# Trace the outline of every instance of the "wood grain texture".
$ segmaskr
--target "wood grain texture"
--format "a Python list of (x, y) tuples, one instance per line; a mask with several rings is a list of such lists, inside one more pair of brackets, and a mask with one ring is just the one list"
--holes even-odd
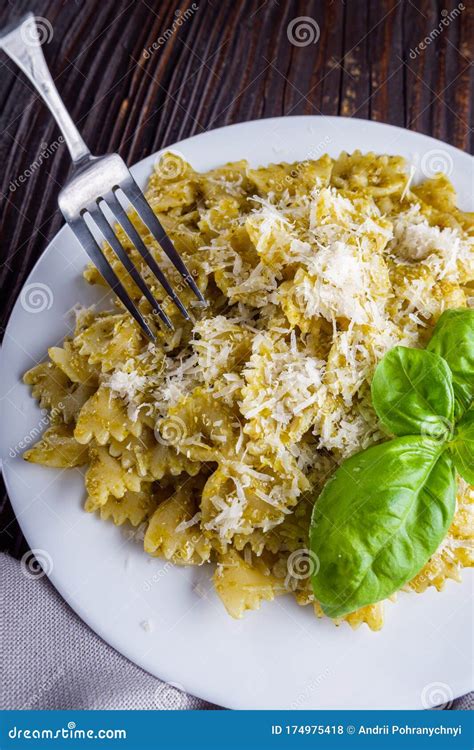
[[(277, 2), (257, 0), (216, 0), (195, 2), (196, 11), (185, 13), (193, 4), (176, 5), (166, 0), (17, 0), (0, 6), (0, 27), (31, 10), (52, 25), (43, 49), (58, 88), (92, 152), (118, 151), (129, 164), (182, 138), (234, 122), (279, 115), (323, 114), (374, 119), (426, 133), (472, 153), (473, 134), (471, 123), (473, 69), (471, 55), (473, 43), (473, 4), (427, 0), (281, 0)], [(57, 145), (58, 131), (49, 113), (9, 59), (0, 53), (0, 211), (1, 241), (0, 250), (1, 326), (5, 326), (16, 297), (33, 265), (62, 223), (57, 206), (57, 192), (69, 173), (70, 161), (63, 143), (37, 168), (31, 167), (45, 146)], [(19, 557), (27, 547), (3, 489), (0, 507), (0, 547)], [(317, 42), (298, 47), (288, 39), (289, 23), (306, 16), (320, 33)], [(431, 35), (430, 42), (420, 51), (420, 42)], [(450, 21), (433, 36), (443, 18)], [(28, 175), (16, 188), (14, 181)]]

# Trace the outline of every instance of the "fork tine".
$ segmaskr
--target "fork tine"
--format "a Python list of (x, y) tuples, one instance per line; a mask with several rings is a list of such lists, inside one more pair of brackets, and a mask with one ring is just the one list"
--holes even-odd
[(177, 294), (175, 292), (141, 238), (120, 202), (115, 191), (113, 198), (107, 197), (107, 203), (130, 240), (145, 261), (168, 295), (186, 319), (190, 320), (189, 313)]
[(143, 193), (131, 175), (126, 181), (121, 183), (120, 187), (135, 208), (140, 217), (184, 279), (199, 301), (206, 303), (205, 299), (200, 291), (186, 266), (176, 250), (161, 224), (148, 203)]
[(156, 336), (151, 330), (139, 311), (133, 303), (107, 260), (86, 223), (83, 215), (80, 218), (68, 221), (70, 226), (80, 243), (111, 288), (119, 298), (147, 336), (152, 342), (156, 342)]
[(172, 323), (166, 314), (162, 309), (136, 268), (120, 242), (103, 211), (103, 206), (106, 201), (98, 201), (98, 210), (90, 213), (91, 218), (95, 222), (103, 236), (125, 267), (130, 276), (145, 296), (151, 305), (153, 311), (157, 313), (161, 319), (170, 330), (174, 330)]

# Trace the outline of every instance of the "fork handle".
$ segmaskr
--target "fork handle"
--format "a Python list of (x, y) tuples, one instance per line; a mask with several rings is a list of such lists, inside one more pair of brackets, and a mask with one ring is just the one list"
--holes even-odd
[(90, 153), (80, 134), (72, 120), (58, 92), (46, 63), (41, 47), (41, 43), (38, 36), (35, 17), (32, 13), (28, 13), (19, 20), (0, 31), (0, 48), (8, 55), (30, 80), (56, 120), (75, 164), (90, 156)]

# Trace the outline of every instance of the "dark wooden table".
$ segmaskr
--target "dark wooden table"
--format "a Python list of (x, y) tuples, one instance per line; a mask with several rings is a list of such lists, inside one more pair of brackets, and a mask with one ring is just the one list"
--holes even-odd
[[(118, 151), (130, 165), (157, 149), (194, 134), (234, 122), (279, 115), (323, 114), (374, 119), (429, 134), (467, 151), (473, 148), (473, 130), (469, 127), (472, 107), (473, 4), (425, 0), (321, 0), (301, 2), (262, 0), (200, 0), (179, 5), (165, 0), (11, 0), (0, 8), (0, 27), (31, 10), (39, 17), (44, 52), (63, 99), (93, 152)], [(63, 222), (57, 207), (57, 192), (68, 174), (70, 161), (64, 144), (50, 150), (58, 134), (51, 116), (10, 60), (0, 53), (1, 266), (1, 326), (5, 326), (17, 295), (35, 261)], [(0, 548), (19, 557), (27, 548), (3, 489), (0, 502)]]

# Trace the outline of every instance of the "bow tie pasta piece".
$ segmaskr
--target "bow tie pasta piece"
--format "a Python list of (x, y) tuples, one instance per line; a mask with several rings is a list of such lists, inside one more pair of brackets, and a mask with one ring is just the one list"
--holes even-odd
[(252, 465), (244, 460), (223, 459), (207, 481), (202, 492), (202, 526), (209, 532), (210, 536), (224, 542), (230, 542), (236, 534), (251, 534), (254, 530), (259, 528), (266, 532), (281, 523), (295, 505), (301, 492), (308, 487), (303, 474), (297, 469), (296, 463), (293, 464), (293, 471), (287, 474), (281, 474), (274, 471), (271, 466), (254, 456), (255, 461)]
[(270, 295), (277, 287), (277, 281), (274, 270), (262, 263), (245, 227), (237, 225), (222, 233), (216, 239), (211, 241), (209, 249), (208, 267), (214, 278), (216, 285), (226, 296), (232, 304), (241, 302), (252, 307), (260, 308), (270, 301)]
[(380, 326), (368, 324), (352, 325), (347, 330), (339, 331), (333, 335), (333, 342), (328, 354), (326, 368), (323, 381), (328, 388), (328, 392), (334, 396), (342, 396), (345, 403), (350, 406), (353, 402), (355, 396), (363, 384), (370, 380), (377, 364), (389, 350), (398, 345), (411, 346), (415, 342), (413, 336), (388, 320)]
[(240, 426), (236, 410), (233, 410), (214, 397), (213, 392), (197, 386), (189, 395), (185, 396), (174, 406), (170, 408), (166, 417), (157, 422), (157, 438), (160, 443), (174, 447), (191, 461), (213, 462), (218, 460), (223, 455), (235, 453), (235, 448), (240, 432)]
[(123, 469), (127, 471), (132, 468), (135, 473), (147, 481), (159, 480), (168, 475), (172, 477), (185, 473), (191, 476), (199, 474), (201, 463), (190, 461), (187, 457), (177, 452), (174, 446), (167, 445), (157, 441), (151, 429), (144, 427), (143, 431), (139, 437), (130, 435), (124, 441), (118, 441), (113, 438), (110, 439), (109, 453), (119, 460)]
[(270, 302), (272, 293), (276, 291), (277, 287), (277, 280), (275, 271), (264, 263), (259, 262), (256, 266), (252, 268), (242, 280), (235, 284), (235, 278), (230, 275), (230, 283), (228, 282), (226, 293), (232, 303), (241, 302), (244, 304), (257, 308), (262, 307)]
[(389, 248), (395, 257), (404, 261), (416, 261), (423, 260), (438, 278), (442, 277), (448, 280), (466, 283), (470, 281), (474, 274), (474, 238), (463, 234), (461, 227), (446, 227), (432, 226), (418, 204), (412, 204), (409, 209), (399, 214), (393, 219), (394, 236)]
[(140, 491), (142, 479), (132, 467), (125, 470), (117, 459), (110, 455), (107, 447), (95, 446), (89, 448), (89, 464), (85, 479), (86, 489), (89, 496), (88, 502), (90, 510), (97, 508), (106, 503), (111, 495), (116, 498), (122, 498), (127, 490), (136, 492)]
[(286, 515), (280, 524), (265, 532), (261, 529), (255, 529), (249, 534), (235, 534), (232, 540), (233, 547), (244, 554), (245, 560), (249, 550), (258, 557), (267, 552), (277, 556), (272, 567), (273, 574), (283, 580), (287, 577), (287, 560), (288, 552), (308, 547), (308, 530), (313, 504), (313, 493), (308, 493), (308, 499), (304, 493), (298, 498), (298, 502), (292, 513)]
[[(457, 207), (457, 197), (456, 190), (453, 185), (445, 174), (440, 172), (416, 185), (412, 186), (410, 191), (417, 201), (422, 207), (424, 212), (433, 223), (438, 223), (442, 226), (463, 226), (468, 229), (472, 224), (472, 214), (461, 212)], [(442, 217), (444, 221), (436, 221)], [(467, 221), (466, 225), (463, 223)]]
[[(196, 203), (198, 196), (198, 190), (200, 175), (194, 171), (190, 164), (179, 154), (171, 151), (165, 151), (159, 158), (150, 177), (148, 185), (148, 199), (154, 211), (167, 213), (171, 210), (178, 209), (183, 213)], [(135, 221), (140, 221), (134, 217)]]
[(74, 345), (80, 354), (87, 358), (91, 365), (97, 365), (105, 372), (119, 368), (124, 362), (138, 354), (143, 345), (143, 338), (132, 318), (127, 314), (112, 315), (104, 313), (99, 313), (91, 324), (86, 327), (75, 337)]
[(157, 443), (151, 449), (149, 453), (149, 457), (148, 476), (155, 480), (159, 480), (168, 475), (173, 477), (184, 473), (190, 476), (196, 476), (199, 472), (202, 464), (198, 461), (191, 460), (186, 456), (180, 453), (177, 453), (174, 447)]
[(69, 468), (86, 464), (88, 461), (88, 452), (87, 448), (76, 441), (73, 435), (73, 430), (69, 425), (61, 424), (57, 424), (48, 428), (44, 433), (39, 441), (29, 450), (22, 455), (24, 459), (31, 462), (58, 468)]
[(241, 369), (250, 355), (252, 348), (252, 341), (254, 333), (246, 327), (245, 321), (234, 321), (221, 315), (198, 321), (193, 329), (192, 347), (197, 356), (197, 368), (205, 383), (210, 384), (222, 375)]
[(92, 387), (97, 386), (98, 376), (98, 371), (97, 367), (90, 364), (87, 357), (81, 355), (71, 341), (66, 340), (62, 347), (49, 347), (48, 352), (49, 358), (56, 366), (62, 370), (73, 383), (81, 383)]
[[(131, 468), (142, 478), (151, 479), (150, 474), (151, 452), (155, 443), (152, 431), (145, 427), (140, 436), (129, 435), (122, 441), (117, 440), (111, 436), (109, 443), (109, 451), (111, 456), (118, 459), (123, 469), (127, 470)], [(166, 463), (163, 470), (163, 475), (166, 470)]]
[(199, 565), (209, 560), (211, 551), (211, 544), (201, 530), (199, 504), (195, 493), (202, 485), (202, 481), (198, 478), (188, 480), (176, 488), (172, 495), (158, 506), (151, 518), (144, 538), (144, 548), (147, 553), (153, 556), (162, 557), (176, 564)]
[(384, 433), (371, 403), (369, 387), (365, 383), (358, 393), (354, 403), (347, 404), (341, 396), (334, 396), (328, 393), (326, 398), (316, 416), (314, 421), (313, 434), (318, 440), (318, 448), (329, 451), (333, 461), (338, 463), (359, 450), (383, 439)]
[[(355, 631), (361, 624), (366, 623), (373, 632), (381, 630), (384, 624), (384, 602), (382, 601), (374, 604), (363, 607), (345, 616), (342, 620), (336, 621), (337, 624), (343, 620), (347, 622)], [(319, 604), (316, 604), (315, 607), (322, 612)]]
[[(317, 251), (306, 267), (297, 270), (294, 280), (286, 282), (279, 288), (277, 299), (295, 318), (295, 311), (300, 313), (300, 318), (296, 321), (322, 316), (330, 322), (346, 323), (351, 322), (358, 324), (384, 320), (386, 300), (391, 290), (388, 268), (382, 256), (374, 253), (364, 260), (357, 246), (337, 241), (332, 245)], [(307, 325), (303, 323), (303, 331)]]
[(330, 246), (338, 241), (357, 246), (362, 255), (367, 256), (373, 252), (381, 253), (393, 237), (392, 222), (383, 218), (374, 200), (369, 196), (355, 197), (348, 193), (342, 193), (332, 188), (316, 191), (309, 207), (309, 226), (318, 246)]
[(465, 231), (472, 234), (474, 223), (474, 216), (472, 212), (463, 212), (456, 206), (457, 198), (456, 191), (446, 174), (438, 173), (432, 177), (416, 185), (411, 188), (412, 197), (421, 207), (423, 213), (428, 219), (431, 225), (437, 225)]
[(306, 303), (299, 296), (299, 290), (294, 280), (281, 283), (277, 297), (278, 308), (283, 316), (281, 328), (289, 327), (290, 331), (295, 330), (295, 334), (300, 335), (301, 341), (307, 352), (316, 356), (321, 359), (326, 359), (334, 337), (334, 324), (321, 317), (306, 317), (305, 313)]
[[(202, 247), (207, 244), (207, 239), (199, 229), (200, 215), (199, 211), (191, 209), (189, 212), (176, 216), (172, 214), (161, 214), (160, 222), (172, 241), (177, 251), (184, 259), (189, 270), (199, 285), (205, 282), (205, 276), (202, 272)], [(155, 245), (152, 247), (161, 264), (166, 256), (161, 256), (159, 246)], [(146, 264), (142, 259), (141, 264), (142, 269), (146, 274)], [(189, 288), (181, 281), (180, 286), (185, 290)]]
[(296, 271), (294, 278), (281, 284), (275, 297), (282, 307), (292, 326), (298, 325), (303, 332), (308, 332), (314, 319), (322, 316), (333, 325), (335, 321), (343, 323), (385, 319), (384, 311), (387, 298), (391, 289), (388, 268), (381, 253), (392, 235), (391, 223), (381, 218), (375, 205), (366, 200), (363, 208), (333, 190), (323, 190), (315, 195), (310, 207), (310, 225), (313, 237), (309, 252), (300, 252), (300, 267)]
[(62, 402), (62, 416), (65, 422), (69, 424), (76, 421), (82, 408), (94, 392), (94, 388), (86, 384), (73, 384), (69, 391), (65, 396)]
[(245, 227), (258, 255), (265, 264), (281, 276), (283, 268), (302, 262), (312, 256), (314, 250), (308, 242), (301, 241), (298, 237), (291, 222), (273, 204), (264, 203), (260, 209), (251, 213), (246, 220)]
[(233, 199), (236, 205), (241, 208), (245, 205), (248, 194), (252, 189), (252, 184), (247, 176), (248, 166), (246, 160), (228, 163), (222, 167), (217, 168), (201, 175), (199, 183), (200, 191), (206, 207), (211, 208), (222, 201)]
[(310, 228), (320, 240), (340, 239), (360, 223), (358, 219), (359, 215), (348, 194), (344, 194), (333, 188), (329, 187), (315, 192), (309, 207), (309, 224)]
[[(301, 549), (296, 552), (294, 558), (289, 557), (281, 559), (279, 566), (274, 568), (279, 578), (286, 575), (286, 589), (290, 584), (297, 603), (301, 606), (312, 605), (315, 615), (320, 619), (326, 617), (321, 606), (314, 596), (311, 583), (311, 575), (305, 575), (315, 563), (308, 555), (308, 549)], [(380, 630), (384, 623), (384, 600), (374, 604), (365, 606), (340, 618), (333, 620), (338, 625), (345, 621), (355, 630), (365, 623), (374, 632)], [(288, 575), (288, 568), (296, 573), (297, 579)], [(301, 566), (301, 572), (298, 572), (298, 566)], [(390, 598), (394, 600), (395, 596)]]
[(286, 593), (279, 581), (265, 570), (261, 570), (256, 566), (246, 563), (242, 556), (234, 550), (230, 550), (220, 557), (219, 563), (213, 578), (215, 589), (229, 614), (236, 619), (241, 619), (245, 611), (259, 609), (263, 601), (271, 601), (278, 595)]
[(61, 369), (49, 362), (44, 362), (32, 368), (26, 372), (23, 378), (24, 382), (32, 387), (32, 396), (37, 399), (41, 408), (47, 408), (57, 413), (61, 411), (61, 406), (62, 401), (69, 391), (71, 383), (68, 377)]
[(276, 477), (276, 481), (289, 482), (297, 495), (310, 489), (311, 485), (310, 476), (306, 473), (316, 460), (317, 440), (308, 432), (303, 440), (286, 448), (269, 444), (265, 441), (259, 441), (249, 440), (243, 444), (243, 450), (241, 450), (242, 460), (258, 470), (267, 471)]
[(157, 386), (152, 392), (152, 400), (154, 407), (154, 413), (159, 417), (164, 417), (171, 407), (175, 406), (188, 394), (203, 381), (197, 368), (197, 355), (188, 347), (182, 349), (176, 357), (166, 356), (157, 379)]
[(156, 507), (158, 501), (156, 495), (153, 493), (151, 483), (142, 484), (142, 489), (139, 491), (126, 491), (121, 498), (117, 498), (111, 495), (104, 504), (97, 506), (96, 502), (90, 497), (87, 499), (84, 507), (87, 512), (94, 512), (98, 510), (102, 520), (112, 520), (115, 525), (122, 525), (128, 522), (135, 527), (147, 520)]
[(203, 237), (208, 244), (215, 238), (219, 237), (220, 234), (231, 229), (234, 223), (238, 220), (240, 215), (239, 202), (234, 198), (221, 198), (216, 205), (201, 214), (198, 225)]
[[(244, 559), (247, 559), (249, 550), (259, 558), (265, 550), (274, 554), (278, 553), (281, 547), (281, 540), (277, 533), (280, 526), (275, 527), (275, 528), (265, 532), (261, 529), (255, 529), (249, 534), (236, 533), (232, 539), (232, 545), (238, 551), (244, 553)], [(227, 550), (228, 546), (225, 542), (221, 546), (220, 551), (223, 552)]]
[(420, 262), (414, 263), (398, 262), (388, 260), (391, 283), (396, 293), (388, 303), (387, 308), (391, 318), (408, 328), (413, 328), (413, 314), (426, 326), (426, 320), (435, 323), (445, 309), (460, 307), (466, 307), (467, 303), (466, 293), (461, 285), (443, 279), (437, 280), (434, 272), (426, 263)]
[(352, 191), (356, 192), (361, 191), (378, 198), (402, 193), (407, 181), (407, 164), (403, 157), (397, 156), (377, 155), (373, 153), (362, 154), (358, 149), (351, 154), (344, 152), (335, 160), (331, 175), (331, 185), (340, 190)]
[(258, 195), (265, 197), (280, 197), (285, 193), (291, 196), (306, 196), (315, 188), (325, 188), (329, 183), (333, 164), (333, 160), (326, 154), (316, 160), (309, 159), (305, 161), (292, 163), (271, 164), (267, 167), (262, 167), (255, 169), (247, 169), (248, 178), (253, 184)]
[(242, 389), (241, 412), (247, 421), (243, 431), (254, 441), (263, 440), (273, 447), (285, 446), (292, 442), (297, 442), (311, 425), (324, 397), (321, 387), (323, 368), (323, 362), (299, 350), (295, 337), (289, 342), (282, 337), (275, 339), (265, 334), (261, 334), (254, 339), (252, 356), (243, 372), (246, 385)]
[(68, 424), (74, 421), (82, 407), (94, 392), (94, 388), (87, 385), (73, 383), (61, 369), (49, 362), (45, 362), (38, 365), (26, 372), (23, 379), (26, 384), (32, 386), (32, 396), (38, 400), (40, 407), (50, 409), (52, 419), (61, 417), (64, 422)]
[(119, 441), (123, 441), (129, 434), (139, 436), (142, 430), (142, 424), (138, 421), (134, 422), (128, 417), (126, 407), (122, 400), (114, 394), (113, 390), (101, 385), (96, 392), (89, 398), (82, 408), (78, 416), (74, 436), (79, 443), (86, 444), (95, 439), (99, 445), (105, 445), (109, 440), (111, 436)]

